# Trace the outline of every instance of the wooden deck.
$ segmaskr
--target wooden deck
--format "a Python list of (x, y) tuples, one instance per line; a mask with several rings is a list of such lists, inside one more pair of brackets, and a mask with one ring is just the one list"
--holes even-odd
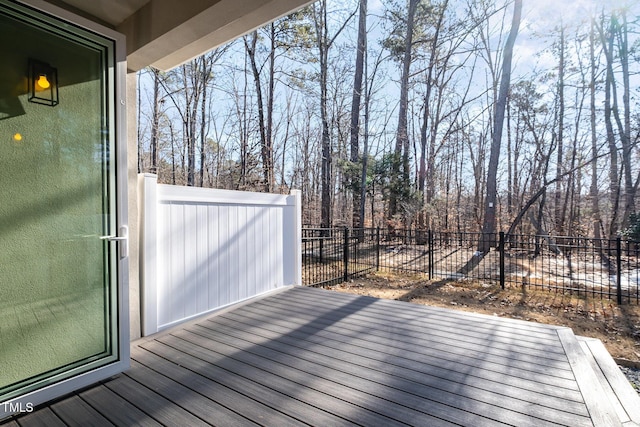
[(346, 425), (384, 426), (403, 425), (438, 426), (462, 425), (467, 426), (602, 426), (631, 425), (640, 421), (640, 400), (598, 341), (576, 338), (569, 329), (538, 324), (313, 289), (296, 287), (181, 326), (132, 344), (132, 367), (125, 374), (2, 424), (12, 426), (103, 425), (188, 426), (210, 425), (321, 426)]

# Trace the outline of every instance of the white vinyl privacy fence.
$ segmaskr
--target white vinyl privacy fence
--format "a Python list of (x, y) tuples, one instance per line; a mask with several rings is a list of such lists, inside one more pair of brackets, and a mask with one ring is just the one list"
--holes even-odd
[(289, 195), (281, 195), (208, 189), (158, 184), (156, 175), (142, 173), (139, 177), (141, 231), (140, 242), (142, 329), (145, 336), (191, 318), (285, 286), (301, 284), (301, 217), (300, 192), (295, 190)]

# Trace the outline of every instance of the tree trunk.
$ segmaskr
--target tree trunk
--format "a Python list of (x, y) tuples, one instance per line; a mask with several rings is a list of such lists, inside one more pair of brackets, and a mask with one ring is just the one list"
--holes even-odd
[(312, 6), (314, 26), (315, 26), (316, 46), (318, 50), (319, 62), (320, 108), (320, 115), (322, 128), (321, 141), (321, 227), (326, 228), (330, 227), (332, 223), (331, 215), (333, 187), (332, 186), (332, 149), (328, 109), (328, 91), (329, 51), (336, 38), (344, 29), (355, 12), (346, 20), (333, 36), (329, 36), (329, 25), (327, 19), (328, 10), (326, 0), (320, 0)]
[(152, 123), (150, 147), (151, 155), (151, 166), (150, 171), (156, 175), (158, 172), (158, 149), (159, 129), (160, 107), (160, 100), (159, 96), (160, 88), (160, 71), (154, 68), (150, 68), (153, 75), (153, 104)]
[(512, 24), (505, 46), (503, 53), (503, 57), (502, 72), (499, 93), (495, 110), (494, 123), (494, 127), (488, 169), (486, 189), (487, 189), (484, 210), (484, 217), (482, 233), (483, 235), (478, 246), (478, 251), (484, 254), (488, 253), (493, 243), (497, 220), (496, 214), (497, 192), (497, 175), (502, 133), (506, 104), (510, 83), (511, 68), (513, 49), (518, 32), (520, 23), (522, 7), (522, 0), (515, 0)]
[(620, 60), (623, 84), (623, 119), (621, 120), (619, 116), (619, 109), (617, 106), (617, 100), (613, 100), (616, 104), (614, 110), (622, 147), (622, 163), (624, 170), (624, 208), (621, 220), (621, 228), (624, 229), (629, 225), (629, 215), (635, 211), (635, 187), (632, 176), (632, 151), (631, 130), (630, 91), (629, 51), (628, 32), (626, 14), (623, 8), (621, 11), (622, 24), (616, 21), (616, 32), (618, 43), (618, 56)]
[(329, 43), (327, 34), (328, 30), (327, 25), (327, 9), (326, 0), (322, 0), (313, 7), (317, 8), (315, 15), (316, 39), (319, 57), (320, 77), (319, 81), (320, 87), (320, 114), (322, 130), (321, 137), (321, 227), (325, 228), (329, 228), (332, 222), (331, 219), (332, 177), (332, 154), (327, 106), (328, 57)]
[(175, 139), (173, 126), (171, 122), (169, 122), (170, 131), (171, 143), (172, 168), (171, 175), (171, 181), (172, 185), (176, 185), (176, 169), (175, 148)]
[(596, 114), (596, 69), (595, 46), (595, 23), (593, 19), (591, 21), (591, 28), (589, 37), (590, 69), (590, 83), (589, 87), (590, 93), (590, 113), (591, 147), (593, 159), (591, 166), (591, 171), (592, 175), (591, 180), (590, 192), (593, 220), (593, 235), (595, 239), (601, 239), (601, 235), (602, 223), (600, 211), (598, 183), (597, 153), (598, 149)]
[[(267, 159), (269, 163), (267, 182), (267, 191), (270, 192), (274, 191), (275, 187), (275, 169), (273, 127), (273, 114), (275, 98), (275, 69), (276, 37), (275, 24), (271, 22), (270, 29), (271, 46), (269, 56), (269, 79), (268, 83), (266, 136), (267, 150)], [(284, 178), (281, 182), (284, 183)]]
[[(609, 32), (609, 36), (605, 35), (603, 27), (599, 27), (600, 34), (606, 61), (605, 90), (604, 111), (604, 115), (607, 137), (607, 141), (610, 153), (610, 168), (609, 172), (610, 188), (611, 216), (608, 233), (610, 238), (615, 236), (618, 230), (618, 212), (620, 192), (620, 188), (618, 178), (618, 157), (614, 131), (612, 121), (612, 88), (615, 84), (613, 70), (613, 28)], [(612, 28), (614, 23), (611, 23)]]
[(258, 124), (260, 139), (261, 154), (263, 167), (263, 177), (265, 189), (268, 193), (272, 190), (271, 186), (273, 173), (273, 162), (271, 144), (267, 137), (267, 130), (265, 124), (264, 103), (261, 79), (260, 73), (256, 59), (256, 49), (258, 37), (257, 29), (249, 35), (244, 37), (245, 48), (248, 55), (253, 77), (256, 96), (256, 100), (258, 109)]
[(512, 156), (513, 152), (512, 147), (511, 119), (510, 99), (508, 97), (506, 108), (507, 132), (507, 212), (510, 216), (513, 211), (514, 187), (513, 180), (514, 182), (514, 177), (512, 161)]
[(409, 0), (407, 19), (407, 25), (402, 66), (399, 109), (398, 116), (398, 125), (396, 135), (396, 140), (391, 176), (392, 187), (389, 199), (389, 219), (392, 219), (398, 212), (398, 192), (405, 189), (408, 183), (410, 177), (406, 176), (403, 159), (403, 148), (408, 146), (407, 112), (408, 108), (408, 96), (410, 67), (412, 60), (413, 30), (415, 14), (419, 0)]
[[(351, 109), (350, 132), (350, 160), (355, 166), (358, 162), (359, 158), (359, 133), (360, 127), (359, 123), (360, 115), (360, 110), (363, 82), (364, 57), (366, 46), (366, 38), (367, 4), (367, 0), (359, 0), (359, 18), (357, 42), (357, 48), (353, 91)], [(357, 175), (354, 168), (350, 178), (352, 181), (353, 197), (352, 216), (352, 227), (357, 228), (364, 227), (364, 218), (361, 214), (361, 190), (357, 187), (363, 187), (367, 184), (363, 179), (358, 186), (354, 185), (358, 182)]]
[(204, 179), (206, 167), (206, 148), (207, 120), (207, 88), (209, 72), (210, 73), (208, 59), (204, 56), (202, 57), (201, 98), (200, 107), (201, 111), (200, 134), (200, 163), (199, 186), (204, 188)]
[[(560, 26), (560, 44), (558, 74), (558, 109), (557, 148), (556, 176), (561, 176), (563, 172), (564, 156), (564, 117), (565, 109), (564, 90), (565, 46), (564, 25), (561, 21)], [(554, 197), (555, 223), (555, 231), (557, 235), (565, 235), (564, 224), (565, 220), (564, 215), (564, 207), (562, 181), (558, 179), (556, 186)]]
[[(431, 45), (429, 55), (429, 61), (425, 78), (426, 89), (424, 99), (424, 107), (420, 135), (420, 155), (418, 169), (418, 189), (422, 196), (423, 205), (418, 215), (418, 228), (423, 229), (429, 225), (425, 213), (424, 204), (429, 205), (432, 201), (434, 196), (435, 176), (436, 139), (440, 120), (439, 114), (440, 108), (432, 108), (431, 104), (432, 100), (431, 98), (434, 85), (438, 86), (434, 78), (434, 71), (438, 65), (440, 45), (440, 34), (447, 9), (449, 1), (445, 0), (438, 10), (439, 15), (436, 22), (434, 35), (430, 41)], [(430, 136), (427, 134), (429, 129), (431, 130)], [(450, 54), (448, 51), (445, 55)]]

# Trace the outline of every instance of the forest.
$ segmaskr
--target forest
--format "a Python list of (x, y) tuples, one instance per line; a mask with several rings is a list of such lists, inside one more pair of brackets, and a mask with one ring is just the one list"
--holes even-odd
[(640, 177), (640, 4), (634, 1), (562, 0), (321, 0), (167, 72), (147, 68), (138, 73), (138, 171), (156, 173), (162, 183), (287, 194), (292, 189), (303, 190), (303, 224), (323, 227), (344, 226), (564, 235), (608, 238), (631, 233), (640, 221), (636, 203)]

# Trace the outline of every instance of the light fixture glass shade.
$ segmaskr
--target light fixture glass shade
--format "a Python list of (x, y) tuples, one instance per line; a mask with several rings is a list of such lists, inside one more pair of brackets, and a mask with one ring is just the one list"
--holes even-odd
[(55, 106), (59, 103), (58, 90), (58, 78), (56, 69), (48, 64), (30, 58), (29, 63), (29, 102), (51, 106)]

